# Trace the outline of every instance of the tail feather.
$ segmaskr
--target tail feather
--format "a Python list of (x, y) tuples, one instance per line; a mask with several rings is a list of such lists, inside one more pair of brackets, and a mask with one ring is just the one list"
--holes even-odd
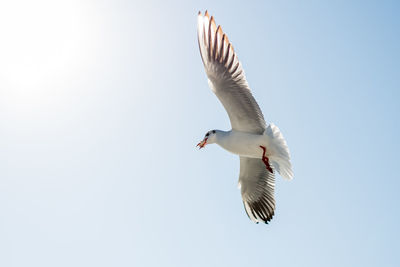
[(286, 142), (283, 136), (278, 127), (271, 123), (267, 128), (265, 132), (270, 138), (269, 148), (271, 151), (270, 160), (273, 166), (279, 173), (283, 178), (289, 179), (289, 180), (293, 178), (293, 174), (292, 167), (290, 161), (290, 153)]

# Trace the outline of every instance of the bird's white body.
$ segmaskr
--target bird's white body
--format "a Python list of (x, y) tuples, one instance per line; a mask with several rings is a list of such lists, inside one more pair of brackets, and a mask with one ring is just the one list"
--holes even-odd
[(291, 179), (293, 175), (291, 168), (289, 151), (286, 142), (281, 133), (278, 127), (271, 123), (271, 124), (267, 126), (266, 131), (260, 135), (233, 130), (229, 131), (224, 131), (216, 130), (215, 137), (211, 143), (216, 143), (226, 150), (242, 157), (262, 159), (263, 154), (263, 150), (260, 146), (266, 147), (265, 157), (266, 155), (275, 169), (279, 171), (283, 178)]
[[(263, 152), (262, 148), (259, 146), (269, 147), (270, 139), (266, 134), (259, 135), (237, 131), (232, 130), (225, 132), (221, 131), (217, 131), (216, 136), (216, 143), (226, 150), (234, 154), (241, 156), (252, 158), (262, 158)], [(271, 152), (267, 149), (266, 156), (270, 156)]]

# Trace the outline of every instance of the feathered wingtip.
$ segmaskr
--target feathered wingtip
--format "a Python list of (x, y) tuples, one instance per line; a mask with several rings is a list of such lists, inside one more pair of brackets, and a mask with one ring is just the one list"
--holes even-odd
[(261, 202), (259, 203), (252, 203), (243, 202), (244, 207), (247, 215), (250, 220), (257, 224), (261, 222), (267, 224), (271, 221), (274, 215), (274, 208), (276, 207), (273, 207), (271, 212), (269, 214), (265, 211), (269, 209), (269, 207), (267, 208), (266, 209), (267, 205), (266, 204)]
[(229, 41), (228, 37), (223, 31), (221, 26), (216, 24), (213, 16), (210, 16), (206, 9), (204, 16), (199, 10), (198, 17), (198, 39), (199, 47), (202, 59), (205, 67), (208, 68), (210, 64), (216, 64), (221, 65), (231, 74), (233, 79), (239, 77), (243, 72), (241, 65), (235, 53), (233, 46)]
[[(204, 16), (209, 17), (208, 9), (207, 11), (206, 9)], [(198, 12), (199, 17), (200, 16), (202, 15), (202, 14), (200, 10)]]

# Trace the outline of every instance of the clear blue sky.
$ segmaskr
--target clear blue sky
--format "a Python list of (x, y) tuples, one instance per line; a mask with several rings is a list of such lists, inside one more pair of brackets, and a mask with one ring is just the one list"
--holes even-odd
[[(398, 172), (400, 143), (400, 7), (397, 1), (232, 1), (11, 1), (0, 4), (0, 266), (286, 266), (318, 267), (323, 266), (400, 266), (400, 261), (400, 176)], [(268, 122), (273, 122), (280, 127), (290, 147), (295, 176), (291, 182), (276, 177), (276, 214), (270, 225), (254, 224), (245, 215), (238, 186), (239, 159), (213, 144), (198, 152), (195, 146), (209, 129), (231, 129), (224, 109), (208, 87), (196, 40), (197, 11), (207, 9), (213, 15), (232, 41), (246, 72), (248, 81)]]

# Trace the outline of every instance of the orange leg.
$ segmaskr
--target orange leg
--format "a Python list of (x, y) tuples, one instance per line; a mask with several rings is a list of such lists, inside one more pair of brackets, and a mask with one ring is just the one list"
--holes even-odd
[(269, 163), (269, 159), (268, 158), (265, 154), (266, 152), (266, 147), (263, 146), (259, 146), (263, 149), (263, 153), (262, 160), (265, 165), (267, 170), (271, 173), (273, 173), (273, 169), (271, 167)]

